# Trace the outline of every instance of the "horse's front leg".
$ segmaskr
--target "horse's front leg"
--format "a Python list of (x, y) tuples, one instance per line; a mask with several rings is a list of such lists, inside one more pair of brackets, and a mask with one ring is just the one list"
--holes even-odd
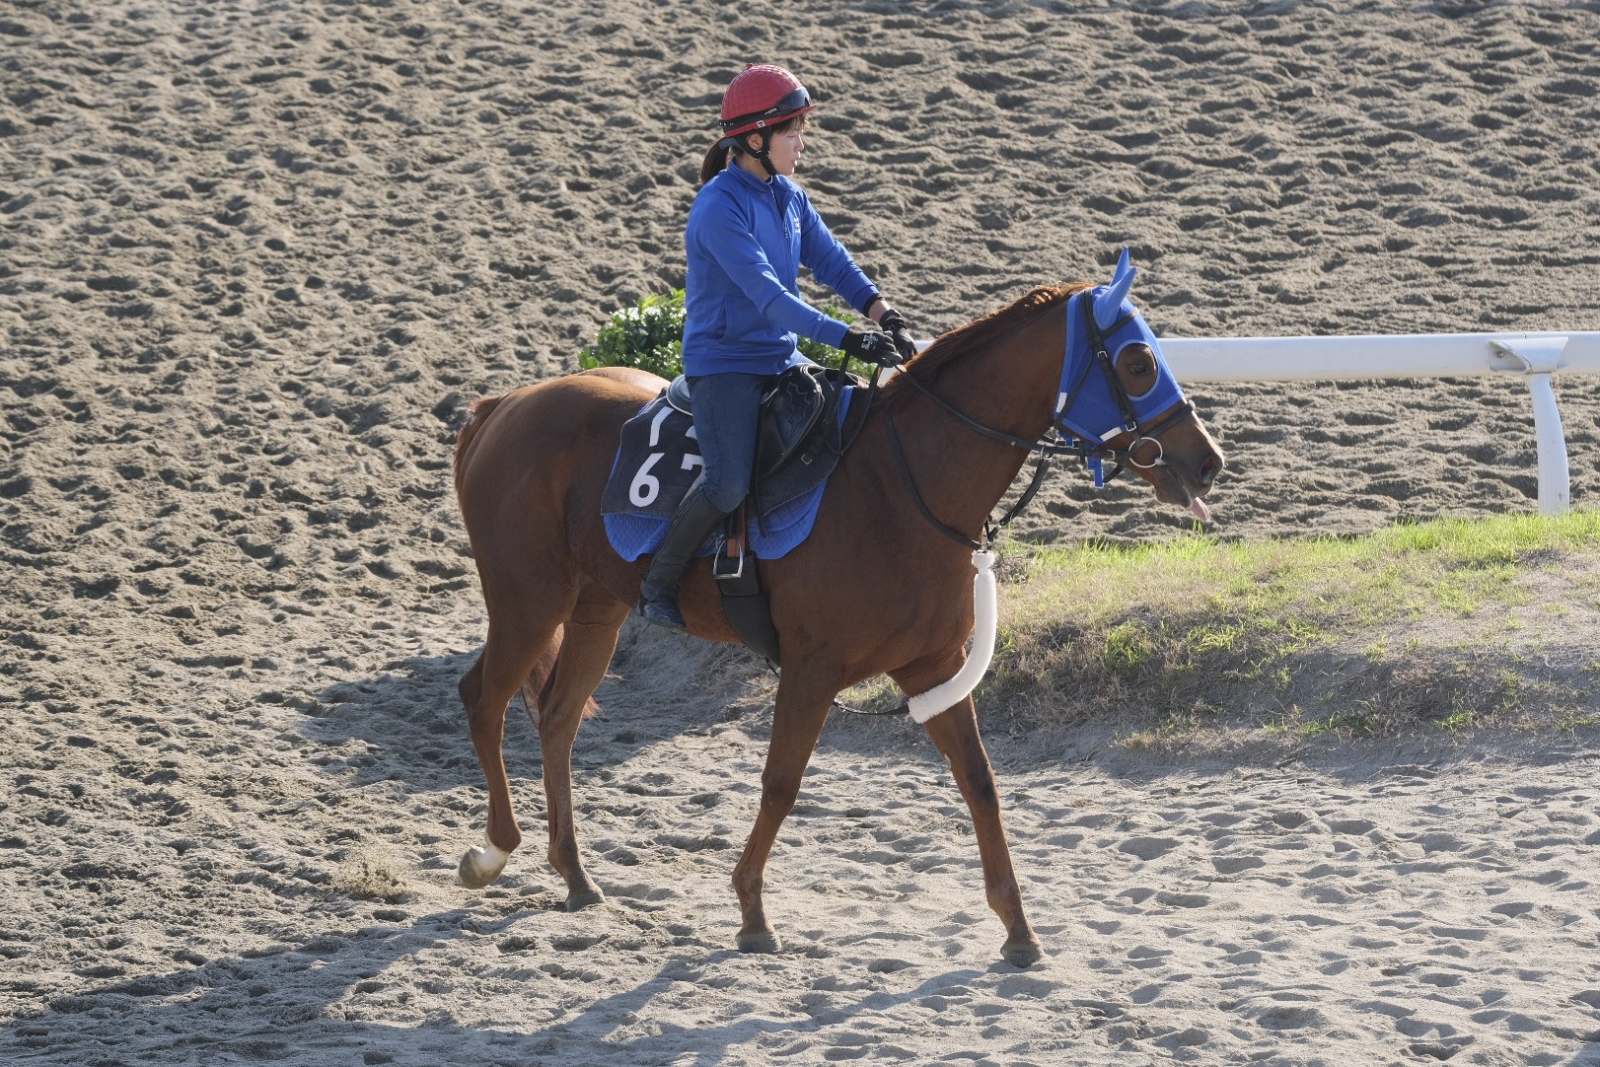
[(779, 687), (758, 815), (732, 879), (741, 906), (742, 923), (736, 944), (741, 951), (768, 953), (779, 951), (780, 941), (764, 914), (763, 897), (763, 871), (781, 823), (793, 807), (801, 781), (837, 689), (832, 689), (815, 678), (806, 678), (799, 668), (784, 670)]
[(1041, 958), (1041, 945), (1026, 917), (1005, 834), (993, 772), (979, 733), (971, 696), (929, 720), (924, 727), (949, 765), (972, 816), (984, 874), (988, 904), (1006, 926), (1008, 937), (1002, 948), (1003, 959), (1019, 967), (1027, 967)]

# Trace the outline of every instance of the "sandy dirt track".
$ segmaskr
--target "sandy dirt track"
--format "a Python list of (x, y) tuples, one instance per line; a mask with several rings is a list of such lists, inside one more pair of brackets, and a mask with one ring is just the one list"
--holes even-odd
[[(563, 372), (612, 307), (683, 280), (679, 235), (722, 85), (747, 57), (789, 63), (823, 100), (800, 174), (827, 219), (924, 334), (948, 329), (1046, 283), (1104, 273), (1124, 243), (1144, 269), (1134, 294), (1163, 335), (1600, 329), (1600, 13), (1594, 5), (1136, 5), (801, 3), (729, 16), (710, 5), (429, 3), (9, 3), (0, 6), (0, 715), (0, 1062), (81, 1064), (254, 1062), (710, 1064), (779, 1062), (1600, 1064), (1597, 738), (1588, 734), (1414, 749), (1394, 744), (1310, 751), (1291, 763), (1152, 761), (1110, 745), (1114, 724), (1020, 730), (999, 712), (987, 724), (1025, 892), (1049, 956), (1026, 973), (1000, 964), (965, 810), (928, 742), (905, 721), (831, 723), (769, 870), (768, 906), (788, 951), (766, 959), (731, 952), (737, 909), (726, 881), (755, 811), (767, 720), (746, 658), (631, 629), (576, 752), (580, 832), (608, 905), (569, 917), (536, 844), (543, 811), (533, 734), (519, 718), (510, 731), (511, 768), (528, 844), (490, 891), (456, 886), (455, 859), (482, 834), (483, 792), (454, 689), (482, 637), (482, 604), (449, 488), (449, 444), (470, 399)], [(1398, 519), (1531, 510), (1537, 481), (1526, 388), (1513, 379), (1209, 389), (1192, 391), (1233, 467), (1214, 496), (1221, 537), (1364, 531)], [(1059, 475), (1019, 531), (1024, 540), (1161, 538), (1189, 524), (1139, 491)], [(1578, 504), (1600, 493), (1600, 385), (1560, 381)]]

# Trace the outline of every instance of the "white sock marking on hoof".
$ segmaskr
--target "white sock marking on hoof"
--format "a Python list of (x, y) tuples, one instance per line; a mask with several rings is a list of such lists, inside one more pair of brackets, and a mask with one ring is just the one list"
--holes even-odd
[(499, 872), (509, 860), (509, 853), (486, 841), (485, 845), (481, 847), (475, 847), (469, 850), (472, 865), (480, 872)]

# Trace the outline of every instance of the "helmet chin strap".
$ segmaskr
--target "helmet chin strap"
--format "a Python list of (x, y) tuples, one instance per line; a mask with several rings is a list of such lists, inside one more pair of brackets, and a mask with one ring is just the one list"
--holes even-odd
[[(740, 141), (742, 149), (758, 160), (770, 178), (776, 177), (778, 173), (771, 164), (770, 157), (770, 150), (771, 140), (770, 136), (757, 132), (752, 132), (743, 136)], [(757, 150), (750, 147), (750, 138), (755, 136), (762, 136), (762, 148)]]

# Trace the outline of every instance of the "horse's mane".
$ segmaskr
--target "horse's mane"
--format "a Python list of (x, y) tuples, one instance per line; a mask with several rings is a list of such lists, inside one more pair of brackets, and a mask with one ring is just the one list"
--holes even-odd
[(1042, 310), (1059, 305), (1070, 296), (1088, 287), (1090, 283), (1082, 281), (1035, 288), (1013, 303), (940, 336), (931, 346), (903, 365), (904, 371), (918, 374), (926, 382), (946, 366), (1014, 331)]

